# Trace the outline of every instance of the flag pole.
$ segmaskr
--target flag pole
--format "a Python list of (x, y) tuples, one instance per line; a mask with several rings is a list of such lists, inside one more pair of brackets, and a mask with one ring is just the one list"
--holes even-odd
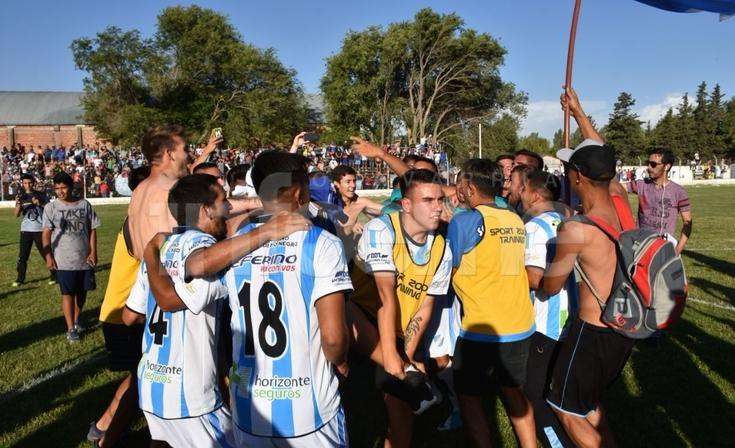
[[(570, 88), (572, 84), (573, 62), (578, 20), (581, 7), (581, 0), (575, 0), (575, 3), (570, 33), (567, 57), (565, 83), (565, 88)], [(564, 139), (565, 147), (569, 147), (570, 143), (570, 113), (568, 108), (565, 108), (564, 113)]]
[[(567, 57), (565, 81), (564, 89), (571, 88), (572, 84), (573, 62), (577, 28), (578, 20), (581, 7), (581, 0), (575, 0), (575, 4), (573, 14), (570, 32)], [(564, 110), (564, 147), (570, 148), (570, 112), (567, 106)], [(564, 180), (564, 201), (571, 206), (571, 188), (568, 177), (565, 171)]]

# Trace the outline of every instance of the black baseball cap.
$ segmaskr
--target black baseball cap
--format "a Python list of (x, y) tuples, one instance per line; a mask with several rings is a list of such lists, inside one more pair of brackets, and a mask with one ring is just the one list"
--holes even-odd
[(609, 181), (615, 176), (616, 170), (616, 160), (614, 150), (610, 147), (592, 139), (586, 139), (573, 150), (569, 148), (560, 149), (557, 153), (557, 158), (567, 163), (587, 178), (598, 181)]

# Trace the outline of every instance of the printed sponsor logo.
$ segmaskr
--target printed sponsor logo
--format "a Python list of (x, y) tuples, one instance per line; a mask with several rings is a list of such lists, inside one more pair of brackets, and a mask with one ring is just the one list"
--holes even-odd
[(298, 263), (298, 256), (295, 254), (288, 255), (284, 254), (276, 254), (274, 255), (247, 255), (235, 264), (234, 267), (242, 266), (248, 263), (258, 266), (259, 271), (263, 273), (288, 272), (296, 272), (296, 263)]
[(248, 255), (242, 260), (245, 262), (249, 262), (254, 265), (265, 264), (295, 264), (299, 258), (294, 254), (290, 255), (280, 254), (276, 254), (274, 255)]
[(256, 376), (250, 388), (251, 392), (253, 398), (264, 399), (269, 401), (280, 400), (292, 400), (301, 398), (304, 393), (304, 389), (309, 388), (313, 380), (309, 377), (280, 377), (276, 375), (271, 377), (262, 377)]
[(500, 227), (489, 229), (489, 235), (495, 237), (497, 236), (502, 244), (509, 243), (520, 243), (525, 244), (525, 228), (515, 227)]
[(403, 293), (417, 300), (421, 297), (422, 293), (425, 293), (428, 289), (428, 285), (417, 280), (413, 279), (409, 279), (408, 285), (403, 282), (404, 277), (402, 274), (398, 279), (399, 281), (398, 286), (398, 290)]
[(377, 263), (375, 262), (382, 263), (387, 263), (389, 258), (389, 256), (378, 252), (373, 252), (375, 253), (369, 253), (366, 258), (365, 262)]
[(348, 271), (337, 271), (332, 279), (332, 283), (336, 285), (338, 284), (342, 284), (349, 283), (351, 280), (350, 275)]
[(145, 368), (142, 377), (143, 379), (153, 383), (168, 384), (175, 382), (173, 381), (179, 382), (183, 371), (182, 367), (153, 363), (145, 359)]

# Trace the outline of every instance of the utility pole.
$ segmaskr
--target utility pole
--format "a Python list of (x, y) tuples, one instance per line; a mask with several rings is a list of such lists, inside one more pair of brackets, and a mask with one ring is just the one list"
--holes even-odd
[(482, 158), (482, 123), (478, 123), (479, 143), (479, 158)]

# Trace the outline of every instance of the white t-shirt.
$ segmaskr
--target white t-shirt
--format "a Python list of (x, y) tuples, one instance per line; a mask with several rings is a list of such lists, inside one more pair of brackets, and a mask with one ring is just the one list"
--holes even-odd
[[(384, 271), (391, 272), (397, 271), (393, 258), (393, 248), (396, 238), (388, 215), (382, 215), (371, 220), (364, 226), (362, 236), (358, 244), (358, 254), (365, 264), (369, 273)], [(436, 272), (426, 293), (433, 296), (446, 294), (451, 280), (452, 254), (448, 245), (444, 252), (444, 256)], [(417, 264), (425, 264), (430, 256), (435, 234), (429, 234), (424, 244), (418, 244), (407, 237), (405, 239), (412, 258)]]
[[(272, 241), (239, 260), (226, 274), (230, 306), (232, 310), (233, 358), (230, 380), (233, 421), (243, 432), (266, 437), (296, 437), (316, 431), (336, 416), (341, 408), (337, 379), (332, 366), (323, 353), (316, 304), (319, 299), (335, 292), (352, 290), (341, 240), (314, 225), (309, 231), (296, 232), (279, 241)], [(260, 224), (250, 223), (236, 233), (241, 234), (249, 232)]]
[[(565, 329), (568, 317), (578, 309), (578, 292), (573, 274), (567, 281), (566, 285), (556, 295), (548, 296), (541, 290), (531, 290), (531, 298), (534, 303), (536, 330), (550, 338), (556, 340), (563, 338), (566, 334)], [(533, 218), (525, 224), (526, 234), (525, 265), (547, 270), (553, 260), (555, 253), (555, 242), (557, 235), (558, 227), (564, 219), (557, 211), (547, 211)]]
[(186, 260), (195, 250), (210, 246), (216, 242), (213, 237), (197, 230), (188, 230), (184, 233), (171, 235), (161, 248), (161, 261), (172, 279), (177, 293), (187, 308), (177, 312), (164, 312), (158, 307), (150, 289), (146, 266), (143, 262), (127, 302), (127, 307), (138, 313), (147, 315), (143, 340), (143, 355), (138, 367), (139, 405), (141, 409), (162, 418), (173, 419), (200, 416), (211, 412), (223, 405), (217, 385), (217, 358), (216, 354), (217, 328), (217, 319), (224, 302), (216, 299), (227, 298), (227, 290), (222, 278), (206, 279), (194, 279), (188, 283), (184, 281)]

